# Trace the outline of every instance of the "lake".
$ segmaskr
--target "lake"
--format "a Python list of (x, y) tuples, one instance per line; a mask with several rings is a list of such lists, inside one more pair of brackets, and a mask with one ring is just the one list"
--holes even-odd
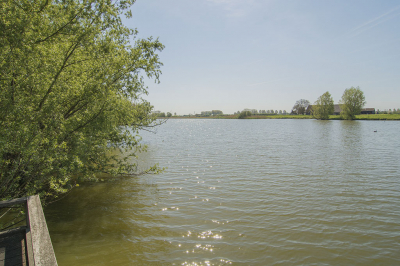
[(143, 143), (149, 146), (148, 152), (139, 156), (143, 168), (158, 162), (161, 167), (169, 167), (163, 174), (121, 178), (108, 182), (84, 184), (73, 190), (68, 196), (45, 208), (45, 214), (59, 265), (328, 265), (400, 265), (400, 123), (395, 121), (246, 120), (172, 119), (156, 129), (157, 133), (142, 131)]

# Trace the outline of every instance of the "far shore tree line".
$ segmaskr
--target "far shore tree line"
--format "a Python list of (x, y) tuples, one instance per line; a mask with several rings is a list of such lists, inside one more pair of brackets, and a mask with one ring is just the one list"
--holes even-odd
[[(310, 114), (313, 118), (321, 120), (325, 120), (329, 119), (330, 115), (334, 115), (334, 102), (331, 95), (328, 91), (323, 94), (315, 101), (314, 105), (310, 105), (310, 101), (303, 99), (298, 100), (292, 108), (291, 115), (299, 115)], [(352, 87), (345, 90), (340, 101), (339, 100), (339, 105), (341, 110), (340, 115), (342, 119), (349, 120), (354, 120), (361, 111), (366, 103), (364, 94), (359, 87)], [(247, 110), (244, 110), (238, 114), (238, 118), (241, 119), (251, 116), (253, 113)], [(279, 114), (276, 110), (275, 114)], [(272, 115), (274, 113), (272, 109)]]
[[(329, 91), (328, 91), (323, 94), (311, 105), (309, 101), (304, 99), (301, 99), (296, 102), (289, 115), (310, 115), (314, 118), (320, 120), (326, 120), (331, 118), (329, 117), (335, 113), (335, 106), (334, 101)], [(350, 87), (345, 90), (340, 100), (339, 99), (340, 114), (341, 119), (350, 120), (354, 120), (361, 112), (366, 103), (363, 91), (358, 87)], [(289, 114), (284, 110), (268, 110), (244, 109), (245, 110), (236, 112), (232, 115), (224, 115), (227, 116), (234, 116), (239, 119), (242, 119), (256, 115), (284, 115)], [(204, 111), (199, 114), (193, 114), (197, 117), (214, 116), (219, 116), (223, 115), (222, 111), (216, 110)], [(167, 114), (158, 111), (153, 114), (159, 117), (171, 117), (172, 115), (169, 111)], [(389, 111), (384, 111), (380, 113), (400, 114), (400, 109), (389, 109)], [(187, 117), (192, 115), (183, 115)], [(337, 114), (339, 111), (336, 110)]]
[[(292, 114), (306, 114), (306, 112), (310, 113), (315, 119), (324, 120), (328, 120), (330, 115), (334, 115), (334, 102), (331, 95), (328, 91), (323, 94), (315, 101), (314, 105), (310, 105), (309, 101), (304, 99), (298, 100), (295, 104), (292, 109)], [(361, 111), (366, 103), (364, 94), (359, 87), (352, 87), (345, 90), (339, 102), (339, 105), (341, 110), (340, 115), (342, 119), (349, 120), (354, 120), (356, 115), (361, 114)]]

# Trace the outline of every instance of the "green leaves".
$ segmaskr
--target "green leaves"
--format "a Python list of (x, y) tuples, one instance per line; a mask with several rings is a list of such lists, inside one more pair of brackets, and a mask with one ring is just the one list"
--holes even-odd
[(330, 93), (328, 91), (321, 95), (312, 107), (312, 114), (314, 118), (322, 120), (328, 120), (330, 114), (331, 116), (334, 112), (334, 103), (333, 98), (332, 98)]
[(364, 94), (360, 89), (359, 87), (352, 87), (345, 90), (339, 103), (340, 105), (341, 111), (341, 115), (343, 119), (350, 120), (354, 120), (356, 115), (360, 114), (363, 107), (366, 103)]
[(156, 39), (137, 40), (134, 45), (129, 45), (129, 39), (138, 32), (127, 28), (121, 22), (120, 16), (135, 2), (133, 0), (113, 2), (104, 0), (97, 1), (55, 0), (51, 1), (5, 0), (0, 5), (0, 144), (0, 199), (6, 199), (39, 193), (48, 197), (52, 197), (73, 187), (77, 179), (93, 179), (96, 173), (107, 172), (114, 174), (125, 174), (135, 172), (136, 165), (131, 161), (119, 156), (110, 155), (113, 147), (122, 147), (131, 151), (129, 156), (134, 156), (140, 147), (134, 134), (137, 129), (151, 125), (154, 121), (154, 117), (150, 115), (152, 106), (140, 97), (147, 93), (142, 77), (144, 75), (158, 81), (162, 64), (159, 60), (158, 53), (165, 47)]

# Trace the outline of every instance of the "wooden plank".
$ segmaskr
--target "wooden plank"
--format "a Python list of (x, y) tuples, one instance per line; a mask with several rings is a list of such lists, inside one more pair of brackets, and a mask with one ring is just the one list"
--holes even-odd
[(26, 231), (26, 244), (25, 242), (27, 256), (26, 256), (28, 261), (28, 265), (35, 265), (33, 253), (32, 241), (31, 232), (29, 228), (29, 226)]
[(5, 264), (5, 249), (7, 248), (3, 247), (0, 247), (0, 266), (4, 266)]
[(55, 256), (54, 251), (46, 223), (39, 196), (36, 195), (28, 197), (27, 202), (27, 215), (29, 220), (31, 241), (29, 244), (27, 241), (27, 245), (31, 245), (33, 253), (34, 264), (29, 263), (29, 265), (42, 266), (49, 266), (58, 265)]
[(21, 265), (26, 265), (24, 257), (25, 255), (25, 230), (10, 230), (2, 235), (0, 239), (0, 247), (1, 251), (0, 256), (0, 265), (8, 266)]
[(15, 228), (3, 231), (0, 232), (0, 238), (4, 238), (9, 236), (12, 235), (20, 233), (25, 233), (26, 231), (26, 226), (22, 226), (22, 227)]
[(26, 231), (25, 242), (26, 256), (28, 263), (28, 265), (35, 265), (33, 253), (32, 242), (31, 231), (29, 225), (30, 224), (28, 212), (28, 203), (27, 200), (25, 204), (26, 222), (27, 226)]
[(25, 243), (26, 243), (25, 237), (25, 233), (24, 236), (20, 241), (20, 243), (22, 252), (21, 256), (22, 254), (21, 260), (22, 266), (26, 266), (27, 264), (27, 258), (26, 247)]
[(10, 207), (11, 206), (24, 203), (28, 200), (27, 199), (26, 197), (22, 197), (24, 198), (20, 198), (6, 201), (1, 201), (0, 204), (0, 208)]
[[(0, 266), (5, 266), (12, 265), (10, 266), (19, 265), (26, 266), (26, 243), (25, 239), (27, 227), (22, 225), (21, 227), (5, 230), (0, 232)], [(26, 207), (27, 197), (5, 201), (0, 202), (0, 207), (5, 208), (10, 207), (14, 205), (24, 204)]]

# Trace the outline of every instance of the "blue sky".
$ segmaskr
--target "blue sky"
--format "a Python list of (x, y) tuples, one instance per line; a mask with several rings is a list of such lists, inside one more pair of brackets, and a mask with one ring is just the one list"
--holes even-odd
[(133, 18), (125, 21), (126, 25), (139, 30), (139, 37), (146, 38), (151, 36), (156, 37), (166, 46), (160, 57), (163, 65), (160, 85), (148, 80), (149, 95), (145, 97), (157, 110), (180, 114), (199, 113), (207, 110), (218, 109), (226, 113), (231, 113), (248, 108), (260, 110), (270, 109), (290, 111), (297, 100), (306, 99), (312, 103), (326, 91), (330, 92), (335, 102), (339, 101), (345, 89), (358, 86), (363, 90), (367, 101), (366, 107), (385, 109), (400, 108), (400, 1), (336, 0), (326, 1), (312, 0), (138, 0), (132, 7)]

